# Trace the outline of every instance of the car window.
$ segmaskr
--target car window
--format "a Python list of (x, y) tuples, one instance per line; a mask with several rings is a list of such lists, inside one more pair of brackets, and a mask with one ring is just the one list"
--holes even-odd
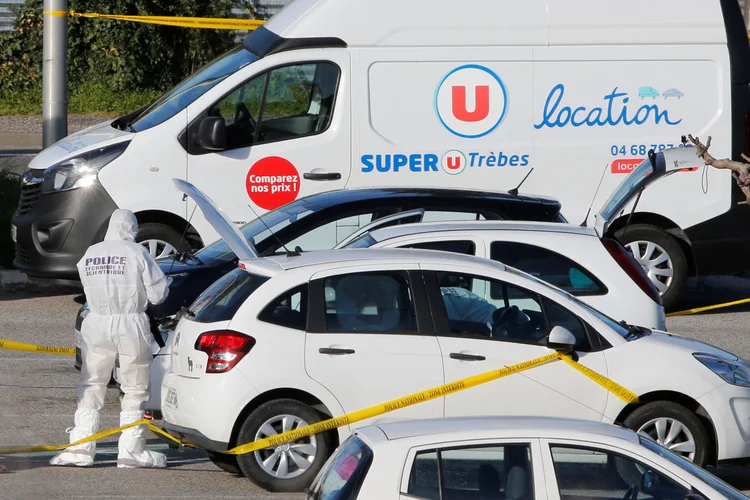
[(193, 303), (190, 307), (190, 311), (194, 314), (194, 322), (207, 323), (231, 320), (236, 312), (248, 297), (270, 278), (252, 274), (238, 268), (223, 276), (206, 289)]
[(427, 450), (417, 453), (411, 467), (405, 494), (430, 500), (476, 499), (534, 499), (533, 474), (530, 447), (526, 444), (508, 444), (504, 445)]
[(474, 242), (469, 240), (460, 241), (459, 239), (455, 241), (439, 241), (420, 243), (408, 244), (399, 247), (401, 248), (424, 249), (443, 251), (471, 255), (476, 255), (476, 246)]
[(224, 117), (228, 150), (246, 147), (251, 145), (311, 135), (324, 131), (330, 122), (339, 76), (339, 68), (333, 63), (322, 62), (278, 67), (248, 80), (212, 106), (208, 111), (209, 116)]
[(670, 500), (683, 500), (692, 492), (662, 473), (634, 459), (602, 449), (563, 445), (551, 445), (551, 449), (554, 468), (561, 500), (580, 498), (614, 498)]
[(275, 299), (259, 314), (258, 319), (261, 321), (288, 328), (306, 331), (307, 319), (307, 293), (308, 285), (304, 284), (285, 293)]
[(308, 492), (308, 498), (326, 500), (352, 500), (357, 498), (360, 488), (368, 471), (373, 458), (373, 450), (356, 436), (352, 435), (337, 449), (331, 458), (327, 460)]
[(584, 267), (552, 250), (524, 243), (497, 241), (490, 244), (490, 258), (516, 268), (539, 278), (574, 295), (581, 296), (606, 294), (607, 290), (599, 280)]
[(364, 333), (416, 333), (417, 329), (413, 301), (409, 283), (406, 273), (392, 272), (368, 272), (335, 276), (324, 280), (326, 307), (326, 328), (328, 332), (337, 333), (341, 332)]
[[(422, 222), (432, 222), (455, 221), (487, 220), (483, 214), (472, 211), (466, 212), (459, 210), (426, 210), (422, 220)], [(496, 215), (495, 218), (500, 219)]]
[(576, 351), (590, 351), (591, 347), (585, 327), (578, 317), (566, 309), (554, 302), (526, 289), (497, 280), (459, 273), (437, 272), (436, 275), (450, 326), (450, 334), (457, 335), (477, 336), (499, 341), (537, 345), (545, 345), (550, 331), (554, 326), (563, 326), (571, 331), (577, 340)]

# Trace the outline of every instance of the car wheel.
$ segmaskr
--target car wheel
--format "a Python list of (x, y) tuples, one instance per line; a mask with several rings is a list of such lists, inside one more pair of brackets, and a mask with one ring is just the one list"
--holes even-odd
[(659, 291), (666, 310), (671, 310), (676, 304), (687, 277), (687, 258), (677, 239), (658, 227), (644, 224), (635, 224), (618, 230), (615, 234), (616, 239), (629, 251), (646, 272), (649, 278)]
[(206, 451), (209, 459), (212, 463), (224, 471), (233, 474), (242, 476), (242, 472), (238, 464), (237, 457), (238, 456)]
[[(271, 492), (300, 492), (310, 485), (319, 471), (333, 451), (333, 441), (330, 433), (323, 433), (299, 439), (295, 442), (236, 456), (241, 472), (253, 483)], [(293, 399), (280, 399), (265, 403), (253, 411), (244, 422), (239, 432), (238, 443), (247, 443), (315, 423), (326, 416), (307, 405)]]
[(190, 251), (191, 247), (188, 241), (182, 237), (182, 234), (170, 226), (159, 223), (145, 223), (139, 226), (139, 230), (137, 238), (137, 242), (145, 247), (153, 258), (166, 257), (179, 252), (185, 252)]
[(634, 410), (623, 422), (626, 427), (645, 437), (649, 438), (662, 446), (702, 467), (706, 465), (710, 451), (709, 446), (710, 442), (707, 429), (694, 413), (683, 406), (673, 402), (665, 401), (656, 401), (644, 405)]

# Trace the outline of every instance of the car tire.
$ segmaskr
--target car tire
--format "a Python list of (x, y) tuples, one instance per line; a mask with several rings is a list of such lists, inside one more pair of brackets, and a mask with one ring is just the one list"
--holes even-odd
[(237, 475), (242, 476), (243, 474), (238, 464), (237, 457), (238, 456), (206, 451), (209, 460), (215, 465), (226, 472)]
[[(141, 243), (151, 240), (157, 242), (157, 247), (155, 252), (151, 252), (153, 257), (166, 256), (171, 252), (164, 252), (164, 243), (170, 246), (177, 252), (186, 252), (191, 250), (191, 246), (188, 240), (184, 238), (182, 234), (172, 227), (161, 223), (149, 223), (140, 224), (136, 242)], [(148, 249), (150, 247), (144, 245)]]
[[(623, 422), (624, 426), (645, 436), (650, 436), (652, 440), (659, 442), (656, 426), (657, 420), (665, 424), (663, 434), (667, 438), (673, 425), (678, 424), (682, 427), (670, 444), (661, 444), (704, 468), (711, 454), (708, 431), (696, 414), (680, 404), (668, 401), (655, 401), (636, 408)], [(687, 452), (689, 446), (684, 444), (692, 441), (694, 448), (694, 452), (691, 457)], [(684, 445), (672, 450), (675, 443), (682, 443)]]
[[(309, 486), (334, 450), (334, 443), (331, 432), (306, 437), (291, 444), (299, 450), (305, 445), (304, 452), (295, 452), (291, 450), (267, 449), (236, 456), (237, 461), (242, 472), (250, 481), (270, 492), (302, 492)], [(238, 435), (238, 443), (248, 443), (269, 435), (260, 429), (268, 430), (270, 424), (279, 434), (284, 419), (293, 424), (292, 428), (312, 424), (327, 417), (306, 404), (292, 399), (279, 399), (267, 402), (255, 409), (244, 421)], [(293, 453), (310, 462), (308, 468), (304, 471), (295, 465), (290, 453)], [(267, 459), (276, 454), (277, 459), (269, 463), (270, 473), (266, 471), (260, 463)], [(288, 474), (281, 473), (285, 478), (278, 477), (283, 462), (287, 464)], [(314, 453), (309, 453), (311, 446), (314, 447)]]
[[(685, 253), (677, 239), (662, 229), (655, 226), (644, 224), (635, 224), (618, 230), (615, 234), (615, 238), (628, 250), (633, 253), (637, 246), (638, 255), (634, 255), (648, 275), (652, 282), (659, 281), (662, 285), (667, 284), (667, 289), (660, 292), (665, 310), (670, 311), (675, 307), (687, 277), (688, 265)], [(643, 262), (660, 257), (662, 253), (666, 253), (668, 260), (651, 267)], [(671, 267), (673, 273), (670, 281), (662, 275), (658, 274), (661, 270)], [(649, 244), (654, 244), (653, 250), (649, 251)]]

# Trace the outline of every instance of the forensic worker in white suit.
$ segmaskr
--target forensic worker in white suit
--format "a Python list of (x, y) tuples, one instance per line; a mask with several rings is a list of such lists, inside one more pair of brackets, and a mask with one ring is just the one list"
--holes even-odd
[[(106, 391), (117, 357), (119, 357), (121, 386), (124, 396), (121, 401), (120, 425), (123, 426), (143, 419), (145, 404), (149, 397), (149, 372), (152, 358), (149, 321), (146, 310), (149, 303), (160, 304), (167, 298), (169, 281), (145, 247), (135, 242), (139, 226), (132, 211), (119, 209), (113, 212), (104, 241), (91, 246), (77, 265), (90, 312), (83, 322), (81, 329), (81, 346), (82, 364), (78, 388), (78, 405), (74, 419), (75, 427), (69, 431), (71, 444), (98, 432)], [(166, 455), (145, 449), (147, 426), (140, 425), (123, 431), (119, 439), (117, 465), (121, 468), (144, 467), (166, 467)], [(68, 448), (58, 454), (49, 462), (53, 465), (89, 466), (94, 462), (96, 446), (95, 441)]]

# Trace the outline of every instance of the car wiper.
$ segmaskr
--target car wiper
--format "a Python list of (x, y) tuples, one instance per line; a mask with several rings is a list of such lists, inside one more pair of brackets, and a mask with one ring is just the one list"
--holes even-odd
[(632, 336), (639, 337), (650, 334), (651, 330), (647, 328), (630, 324), (628, 324), (625, 320), (621, 320), (618, 324), (623, 327), (627, 329), (629, 334)]
[(195, 249), (190, 251), (178, 253), (176, 254), (175, 259), (179, 262), (184, 263), (190, 260), (194, 261), (198, 263), (198, 265), (204, 265), (204, 262), (194, 254)]
[(182, 317), (186, 316), (190, 318), (195, 318), (195, 313), (191, 311), (188, 307), (182, 306), (181, 305), (180, 312), (181, 314), (182, 312)]

